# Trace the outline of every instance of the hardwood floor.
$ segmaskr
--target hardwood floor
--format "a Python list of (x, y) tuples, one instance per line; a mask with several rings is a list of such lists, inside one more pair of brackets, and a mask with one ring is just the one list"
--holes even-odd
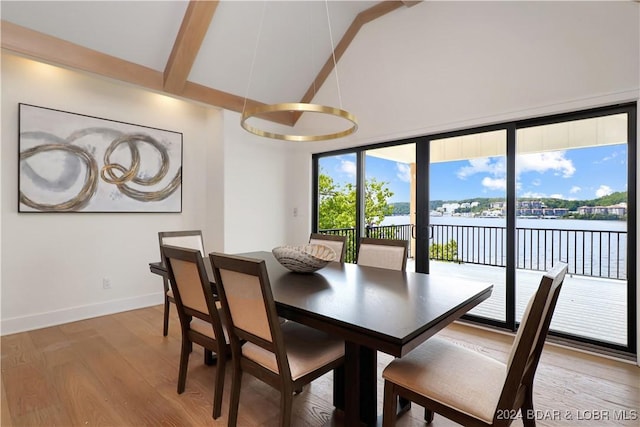
[[(2, 337), (1, 342), (1, 426), (150, 426), (162, 425), (185, 426), (224, 426), (227, 422), (231, 369), (227, 370), (221, 419), (213, 420), (211, 416), (215, 366), (204, 366), (202, 349), (195, 345), (191, 358), (185, 394), (177, 395), (176, 390), (180, 345), (179, 323), (173, 306), (169, 336), (162, 337), (162, 307), (158, 306)], [(637, 426), (640, 407), (640, 368), (630, 363), (584, 353), (547, 344), (536, 376), (534, 396), (539, 426), (575, 425), (584, 426)], [(243, 378), (238, 425), (243, 426), (277, 426), (279, 412), (279, 395), (270, 387), (247, 375)], [(332, 416), (332, 376), (328, 374), (313, 383), (294, 399), (294, 426), (321, 426)], [(461, 324), (454, 324), (439, 334), (501, 360), (506, 360), (513, 337)], [(399, 420), (398, 426), (422, 426), (422, 408), (415, 406)], [(439, 427), (456, 425), (437, 415), (432, 426)], [(392, 359), (387, 355), (379, 354), (379, 371)], [(382, 406), (382, 381), (378, 380), (379, 410)], [(522, 426), (518, 419), (513, 425)]]

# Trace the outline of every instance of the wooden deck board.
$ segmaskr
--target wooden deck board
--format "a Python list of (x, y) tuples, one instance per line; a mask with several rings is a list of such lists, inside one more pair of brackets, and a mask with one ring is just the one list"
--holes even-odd
[[(627, 306), (626, 281), (619, 280), (595, 278), (573, 275), (567, 275), (552, 320), (551, 329), (588, 338), (625, 346), (627, 345)], [(483, 317), (505, 319), (505, 268), (466, 264), (430, 262), (431, 273), (476, 280), (485, 280), (494, 284), (493, 296), (474, 309), (469, 313)], [(529, 298), (538, 286), (543, 272), (524, 270), (517, 270), (516, 275), (517, 284), (516, 295), (516, 319), (520, 320)], [(408, 264), (408, 269), (414, 267)]]

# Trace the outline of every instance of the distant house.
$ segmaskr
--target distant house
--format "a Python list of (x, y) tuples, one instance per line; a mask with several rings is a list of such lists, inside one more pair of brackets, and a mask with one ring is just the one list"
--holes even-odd
[(597, 214), (608, 215), (613, 215), (622, 216), (626, 215), (627, 211), (627, 203), (619, 203), (619, 204), (607, 206), (582, 206), (578, 208), (577, 213), (583, 215)]
[(566, 208), (546, 208), (544, 209), (543, 210), (543, 216), (548, 217), (552, 217), (550, 216), (556, 217), (560, 217), (565, 215), (570, 211)]

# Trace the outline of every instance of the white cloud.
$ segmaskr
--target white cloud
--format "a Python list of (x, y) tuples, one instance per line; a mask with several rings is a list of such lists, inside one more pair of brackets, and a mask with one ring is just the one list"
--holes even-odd
[(411, 169), (409, 165), (404, 163), (401, 163), (397, 162), (396, 164), (397, 172), (397, 176), (401, 181), (406, 182), (410, 182), (411, 180)]
[(581, 187), (577, 186), (572, 186), (570, 190), (568, 191), (572, 194), (575, 194), (581, 191), (582, 190)]
[(617, 150), (619, 151), (614, 151), (610, 153), (610, 155), (604, 157), (598, 161), (594, 161), (595, 165), (596, 164), (604, 163), (608, 161), (614, 160), (620, 156), (621, 156), (620, 160), (619, 160), (621, 164), (625, 164), (626, 162), (626, 154), (624, 150)]
[(352, 161), (345, 160), (341, 160), (341, 163), (339, 169), (342, 173), (343, 172), (352, 177), (356, 177), (356, 163)]
[(548, 152), (517, 155), (516, 165), (518, 174), (526, 172), (536, 172), (543, 173), (552, 170), (566, 178), (571, 177), (575, 172), (575, 168), (571, 160), (565, 158), (565, 151), (556, 151), (552, 152)]
[(564, 196), (561, 194), (552, 194), (548, 197), (550, 198), (555, 199), (564, 199)]
[(478, 158), (469, 160), (469, 166), (466, 166), (459, 169), (457, 173), (458, 178), (462, 179), (466, 179), (467, 177), (477, 173), (488, 173), (497, 177), (504, 176), (506, 169), (504, 162), (504, 158), (500, 157), (501, 158)]
[[(575, 172), (575, 167), (570, 159), (565, 158), (565, 151), (555, 151), (553, 152), (547, 152), (527, 154), (522, 154), (517, 156), (516, 166), (518, 175), (528, 172), (537, 172), (542, 174), (549, 171), (552, 171), (566, 178), (571, 177)], [(506, 177), (505, 157), (486, 157), (484, 158), (469, 159), (469, 166), (461, 167), (457, 172), (457, 178), (464, 179), (474, 174), (483, 173), (488, 174), (497, 179)], [(542, 185), (542, 181), (534, 180), (533, 185)]]
[(506, 179), (502, 178), (495, 178), (485, 177), (482, 181), (482, 186), (490, 190), (506, 190)]
[[(566, 151), (556, 151), (554, 152), (549, 152), (526, 154), (518, 155), (516, 163), (518, 178), (522, 173), (531, 172), (537, 172), (541, 174), (548, 172), (552, 172), (556, 175), (560, 175), (565, 178), (570, 178), (577, 170), (570, 159), (565, 158)], [(456, 174), (458, 178), (464, 180), (475, 174), (481, 174), (488, 175), (483, 178), (481, 182), (485, 190), (489, 191), (502, 190), (506, 190), (506, 166), (504, 157), (486, 157), (467, 160), (469, 165), (459, 168)], [(548, 197), (546, 194), (530, 192), (520, 197)], [(537, 178), (531, 181), (531, 185), (538, 187), (543, 185), (543, 180)], [(573, 187), (572, 193), (580, 191), (580, 187)], [(522, 184), (518, 181), (516, 191), (520, 190)], [(561, 195), (557, 194), (551, 197), (556, 197), (561, 198)]]
[(596, 197), (601, 197), (606, 196), (613, 193), (613, 191), (609, 186), (605, 185), (602, 185), (595, 191)]
[(545, 198), (547, 197), (546, 194), (542, 193), (532, 192), (526, 192), (524, 193), (519, 195), (519, 197), (524, 198)]

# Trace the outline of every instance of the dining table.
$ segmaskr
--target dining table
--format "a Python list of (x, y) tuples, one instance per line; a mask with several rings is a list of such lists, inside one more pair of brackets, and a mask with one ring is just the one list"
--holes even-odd
[[(332, 262), (314, 273), (298, 273), (290, 271), (279, 263), (270, 251), (257, 251), (233, 255), (264, 260), (279, 316), (330, 333), (345, 340), (345, 366), (334, 373), (334, 406), (343, 411), (344, 426), (375, 425), (379, 420), (377, 404), (377, 351), (397, 357), (402, 357), (489, 297), (493, 288), (492, 284), (479, 280), (466, 280), (449, 276), (392, 270), (347, 263)], [(166, 276), (166, 268), (159, 262), (149, 263), (151, 272)], [(214, 290), (215, 285), (209, 260), (205, 257), (205, 265)]]

